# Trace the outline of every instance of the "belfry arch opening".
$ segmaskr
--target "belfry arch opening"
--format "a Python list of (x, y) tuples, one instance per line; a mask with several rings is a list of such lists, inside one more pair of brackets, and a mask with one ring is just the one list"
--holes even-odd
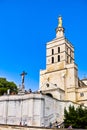
[(53, 95), (50, 93), (46, 93), (46, 95), (53, 98)]

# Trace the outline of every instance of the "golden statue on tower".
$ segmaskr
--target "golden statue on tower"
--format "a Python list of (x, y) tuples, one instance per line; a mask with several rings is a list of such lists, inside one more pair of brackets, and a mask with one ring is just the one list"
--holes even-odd
[(62, 27), (62, 17), (59, 17), (58, 20), (58, 27)]

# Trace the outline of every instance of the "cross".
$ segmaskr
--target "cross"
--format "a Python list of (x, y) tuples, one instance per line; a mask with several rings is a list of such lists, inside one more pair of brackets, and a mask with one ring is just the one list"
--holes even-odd
[(24, 71), (20, 74), (22, 77), (22, 88), (24, 85), (24, 81), (25, 75), (26, 75), (28, 74)]

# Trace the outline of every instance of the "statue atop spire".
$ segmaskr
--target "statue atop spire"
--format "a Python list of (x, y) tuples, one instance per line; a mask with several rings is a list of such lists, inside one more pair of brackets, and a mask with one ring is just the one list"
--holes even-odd
[(56, 36), (57, 38), (64, 37), (64, 29), (62, 25), (62, 17), (60, 15), (58, 18), (58, 27), (56, 29)]
[(58, 27), (62, 27), (62, 18), (61, 15), (58, 19)]

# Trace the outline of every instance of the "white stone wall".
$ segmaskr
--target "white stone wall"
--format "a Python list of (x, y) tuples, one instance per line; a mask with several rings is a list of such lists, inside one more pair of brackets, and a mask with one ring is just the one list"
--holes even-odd
[(21, 121), (21, 124), (27, 123), (27, 125), (32, 126), (32, 125), (36, 126), (40, 126), (41, 121), (40, 123), (40, 121), (43, 117), (43, 112), (42, 114), (43, 107), (42, 109), (43, 104), (43, 100), (44, 100), (41, 94), (37, 95), (39, 94), (33, 95), (34, 94), (30, 94), (26, 95), (20, 95), (4, 96), (0, 97), (0, 124), (14, 124), (19, 125)]
[[(36, 94), (31, 93), (31, 94), (22, 95), (2, 96), (0, 98), (0, 124), (5, 124), (20, 125), (20, 121), (22, 125), (28, 124), (26, 125), (31, 126), (49, 126), (50, 122), (54, 123), (56, 121), (61, 122), (63, 121), (64, 109), (66, 105), (67, 107), (68, 102), (66, 102), (54, 99), (54, 98), (41, 94), (40, 93)], [(71, 101), (69, 104), (73, 104)]]

